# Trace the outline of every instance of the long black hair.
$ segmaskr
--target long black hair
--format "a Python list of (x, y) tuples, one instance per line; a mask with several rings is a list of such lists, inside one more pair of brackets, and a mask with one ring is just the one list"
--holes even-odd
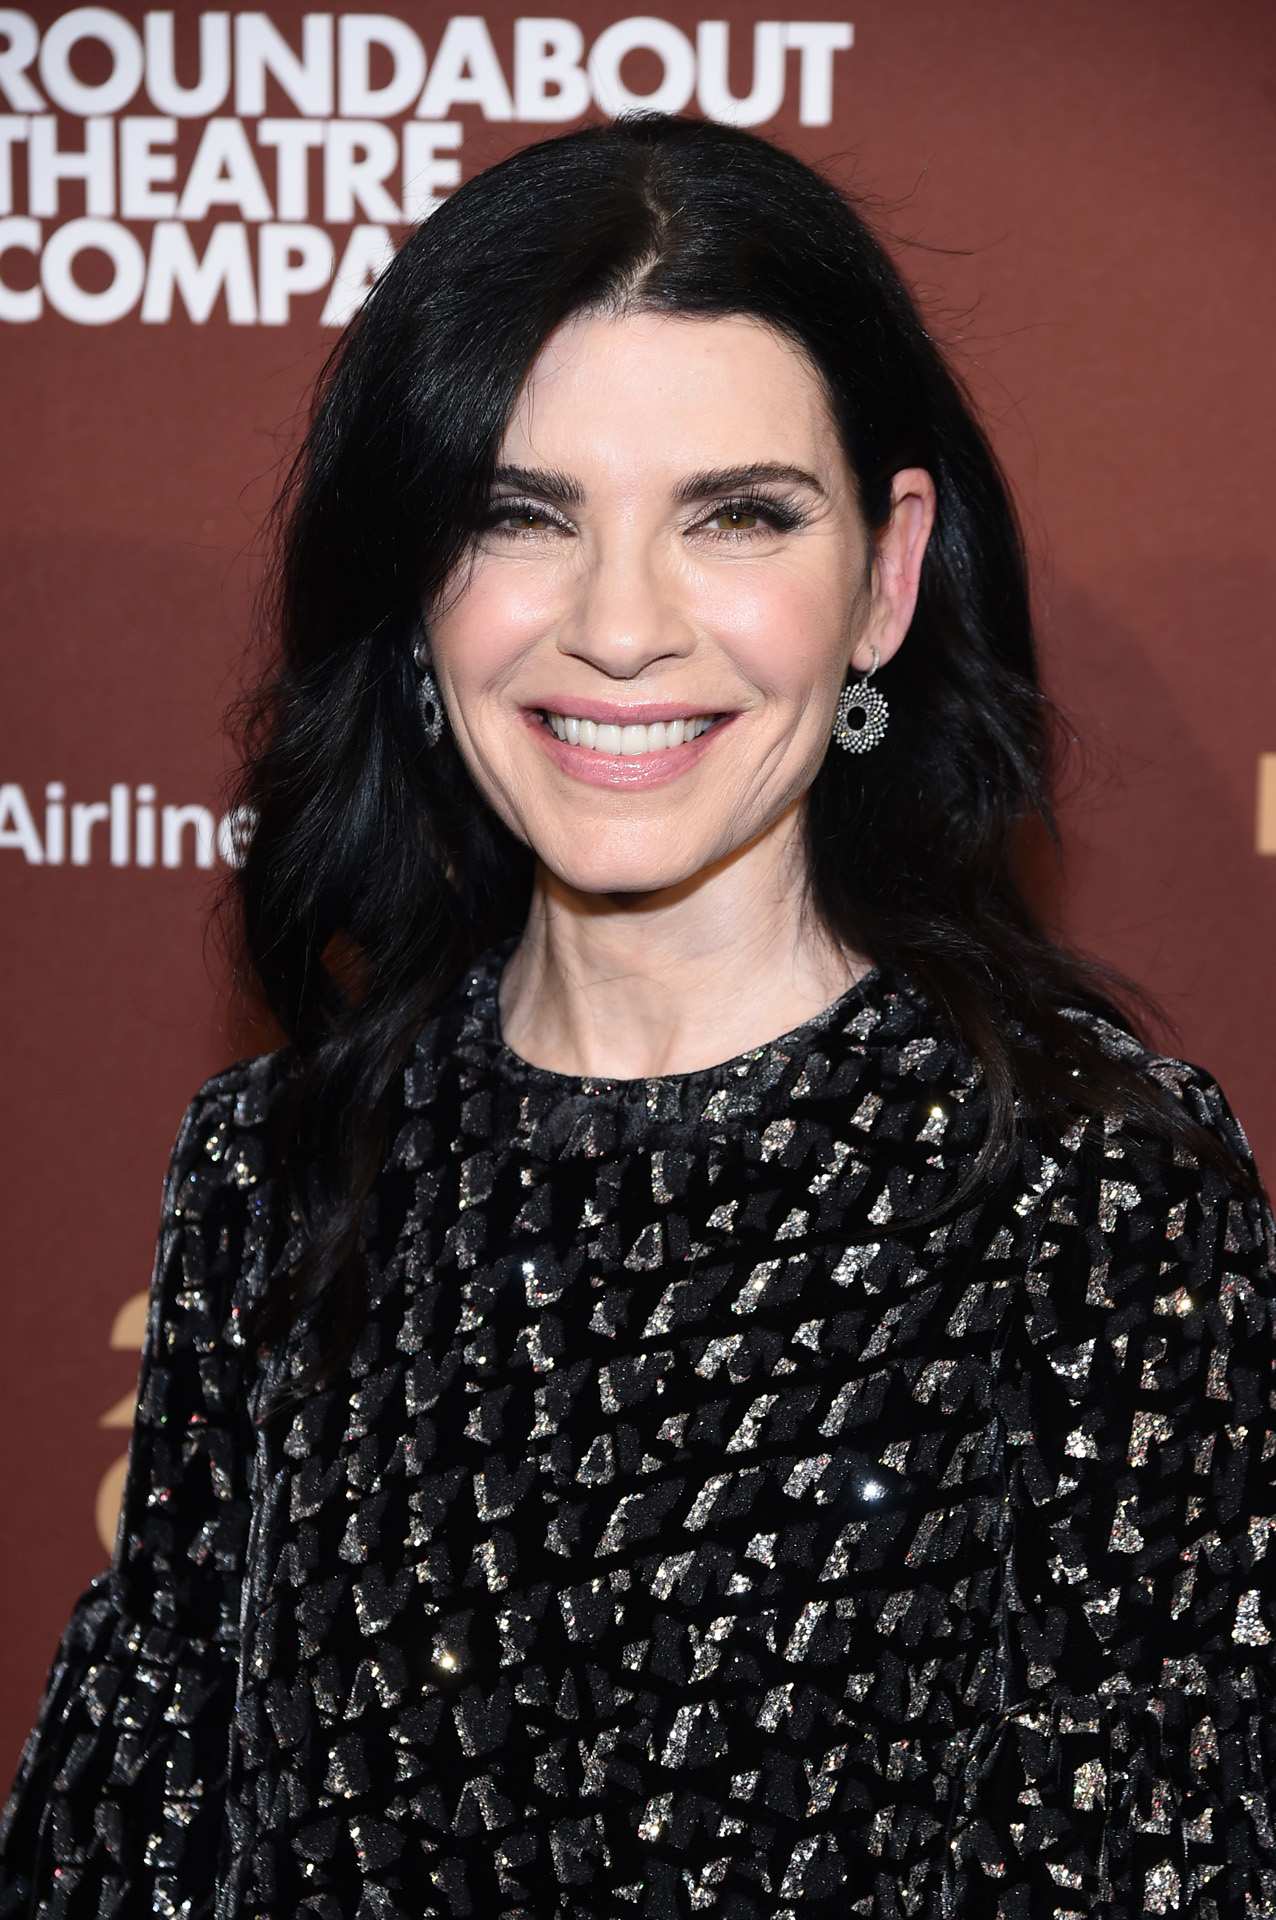
[(526, 148), (463, 186), (405, 244), (333, 355), (278, 509), (278, 560), (269, 607), (277, 654), (252, 713), (241, 798), (257, 822), (237, 883), (246, 951), (265, 998), (290, 1039), (291, 1075), (281, 1119), (282, 1167), (304, 1230), (302, 1255), (274, 1284), (263, 1325), (278, 1330), (312, 1302), (328, 1304), (329, 1357), (347, 1349), (362, 1316), (359, 1220), (383, 1156), (391, 1085), (424, 1019), (478, 953), (521, 928), (530, 899), (533, 858), (481, 800), (450, 738), (427, 748), (416, 703), (413, 646), (423, 613), (463, 556), (486, 504), (499, 442), (526, 373), (552, 330), (580, 310), (634, 306), (692, 315), (753, 315), (800, 345), (825, 382), (870, 529), (886, 521), (894, 472), (917, 465), (932, 474), (939, 503), (908, 641), (880, 675), (892, 714), (885, 743), (860, 757), (830, 752), (810, 789), (806, 811), (812, 905), (850, 947), (902, 967), (973, 1050), (987, 1079), (989, 1117), (983, 1164), (991, 1169), (1022, 1126), (1119, 1110), (1210, 1150), (1182, 1109), (1067, 1011), (1114, 1012), (1105, 978), (1068, 955), (1034, 920), (1016, 876), (1016, 845), (1027, 822), (1050, 823), (1047, 708), (1039, 687), (1023, 546), (1004, 480), (971, 408), (882, 247), (846, 199), (809, 167), (751, 134), (676, 118), (643, 115)]

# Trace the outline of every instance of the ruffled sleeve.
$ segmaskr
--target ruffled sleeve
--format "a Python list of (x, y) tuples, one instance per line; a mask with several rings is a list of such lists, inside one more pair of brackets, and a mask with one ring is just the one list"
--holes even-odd
[(271, 1199), (262, 1133), (278, 1072), (269, 1058), (232, 1070), (208, 1084), (188, 1111), (175, 1148), (166, 1189), (123, 1510), (113, 1563), (80, 1600), (64, 1636), (0, 1831), (0, 1914), (73, 1919), (149, 1913), (199, 1916), (211, 1911), (224, 1830), (227, 1766), (235, 1691), (254, 1435), (247, 1402), (243, 1321), (272, 1257)]
[[(1023, 1920), (1162, 1915), (1218, 1920), (1276, 1912), (1276, 1842), (1272, 1831), (1276, 1620), (1271, 1218), (1264, 1203), (1185, 1154), (1112, 1128), (1074, 1144), (1073, 1170), (1050, 1201), (1017, 1350), (1006, 1353), (1000, 1402), (1009, 1514), (1001, 1686), (1004, 1710), (968, 1763), (952, 1841), (969, 1914)], [(1248, 1148), (1216, 1085), (1196, 1070), (1162, 1061), (1149, 1066), (1204, 1124), (1248, 1163)]]

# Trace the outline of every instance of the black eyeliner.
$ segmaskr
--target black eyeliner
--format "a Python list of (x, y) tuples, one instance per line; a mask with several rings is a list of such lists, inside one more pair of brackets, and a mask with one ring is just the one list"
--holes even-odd
[(806, 523), (808, 516), (793, 506), (757, 495), (738, 494), (723, 499), (709, 506), (702, 515), (702, 519), (710, 519), (718, 514), (734, 512), (753, 514), (769, 522), (777, 531), (788, 532), (796, 530)]
[(504, 519), (519, 514), (541, 517), (561, 527), (569, 524), (562, 516), (560, 510), (546, 503), (515, 496), (508, 499), (489, 502), (480, 521), (481, 529), (491, 529)]

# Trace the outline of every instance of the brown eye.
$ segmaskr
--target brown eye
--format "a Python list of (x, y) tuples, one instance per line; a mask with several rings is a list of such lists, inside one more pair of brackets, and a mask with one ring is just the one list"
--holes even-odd
[(512, 510), (505, 517), (505, 524), (515, 531), (541, 531), (549, 528), (554, 524), (547, 515), (530, 508)]
[(716, 530), (737, 532), (756, 530), (762, 523), (759, 515), (754, 511), (744, 507), (725, 507), (718, 510), (710, 517), (709, 525)]

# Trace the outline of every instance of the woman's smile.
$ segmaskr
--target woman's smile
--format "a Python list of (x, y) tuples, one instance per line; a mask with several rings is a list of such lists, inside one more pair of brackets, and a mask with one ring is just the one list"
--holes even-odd
[(555, 737), (573, 747), (579, 746), (601, 755), (621, 756), (657, 755), (690, 743), (710, 730), (723, 716), (713, 715), (691, 715), (647, 722), (618, 717), (616, 721), (600, 722), (588, 717), (549, 711), (543, 717)]
[(699, 764), (735, 718), (735, 714), (663, 707), (659, 709), (612, 706), (595, 701), (576, 701), (526, 712), (540, 745), (556, 768), (591, 786), (646, 787), (681, 778)]

